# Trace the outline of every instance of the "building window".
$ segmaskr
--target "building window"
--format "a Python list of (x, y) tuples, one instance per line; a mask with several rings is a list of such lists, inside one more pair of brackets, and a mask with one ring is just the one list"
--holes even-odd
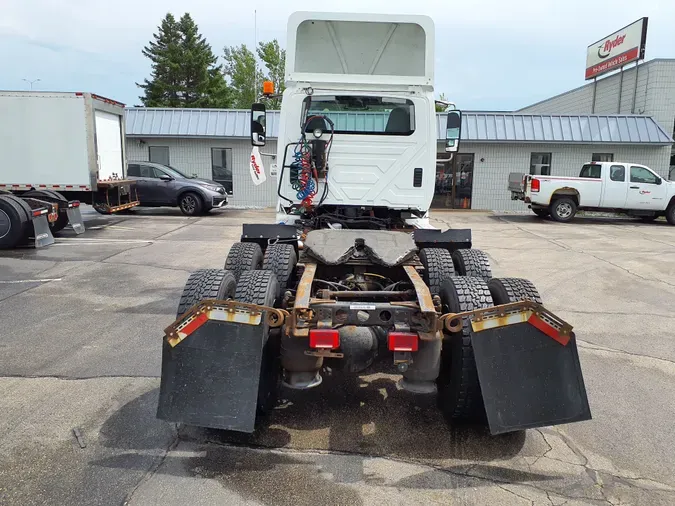
[(232, 148), (211, 148), (212, 160), (212, 179), (225, 187), (226, 191), (229, 195), (233, 194), (232, 160)]
[(149, 161), (152, 162), (164, 165), (170, 165), (169, 150), (169, 146), (149, 146)]
[(675, 179), (675, 154), (672, 154), (670, 160), (670, 165), (669, 180), (674, 181)]
[(614, 157), (613, 153), (593, 153), (592, 156), (592, 162), (612, 162), (614, 161)]
[(530, 168), (530, 175), (551, 175), (551, 165), (552, 153), (531, 153)]

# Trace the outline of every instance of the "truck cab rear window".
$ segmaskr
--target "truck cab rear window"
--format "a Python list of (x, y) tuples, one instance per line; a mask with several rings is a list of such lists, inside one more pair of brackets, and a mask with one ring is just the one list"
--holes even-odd
[[(415, 110), (413, 102), (407, 99), (366, 96), (341, 95), (337, 96), (312, 96), (305, 99), (303, 108), (305, 121), (313, 116), (326, 116), (333, 121), (336, 134), (385, 135), (394, 135), (407, 136), (413, 134), (415, 130)], [(308, 133), (318, 128), (330, 132), (330, 125), (320, 118), (314, 118), (309, 121), (305, 128)]]
[(583, 178), (587, 178), (600, 179), (601, 177), (601, 166), (599, 165), (587, 164), (583, 166), (579, 177)]

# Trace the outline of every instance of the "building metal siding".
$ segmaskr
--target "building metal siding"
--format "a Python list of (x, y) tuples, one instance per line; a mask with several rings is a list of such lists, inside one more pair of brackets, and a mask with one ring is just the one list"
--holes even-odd
[[(127, 137), (126, 144), (128, 161), (145, 161), (149, 159), (149, 146), (165, 146), (169, 147), (170, 164), (185, 173), (208, 179), (212, 178), (211, 148), (232, 148), (233, 195), (228, 198), (230, 206), (247, 208), (266, 207), (275, 206), (277, 197), (276, 178), (270, 177), (270, 165), (277, 162), (270, 157), (262, 156), (268, 181), (256, 187), (252, 182), (249, 170), (249, 164), (251, 149), (250, 141), (246, 139), (211, 139), (189, 138), (150, 138), (143, 141)], [(264, 153), (276, 153), (276, 141), (271, 140), (260, 150)]]
[[(649, 115), (669, 134), (673, 134), (675, 119), (675, 59), (656, 59), (639, 65), (637, 72), (637, 91), (633, 113)], [(597, 80), (594, 114), (631, 114), (636, 76), (636, 69), (634, 65), (623, 72), (623, 84), (620, 86), (621, 72)], [(521, 109), (516, 113), (523, 114), (590, 114), (593, 109), (593, 82)], [(621, 87), (621, 101), (619, 105), (619, 91)]]

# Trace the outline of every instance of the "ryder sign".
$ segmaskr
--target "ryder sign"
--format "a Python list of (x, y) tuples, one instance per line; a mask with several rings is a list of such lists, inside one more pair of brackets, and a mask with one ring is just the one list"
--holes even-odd
[(648, 18), (644, 17), (587, 47), (585, 79), (591, 79), (619, 68), (631, 62), (644, 58)]

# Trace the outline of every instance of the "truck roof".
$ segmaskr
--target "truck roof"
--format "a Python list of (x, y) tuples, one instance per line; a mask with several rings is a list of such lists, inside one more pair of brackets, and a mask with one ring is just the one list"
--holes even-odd
[(317, 83), (336, 83), (417, 86), (432, 88), (434, 80), (434, 51), (435, 33), (433, 20), (428, 16), (310, 12), (297, 12), (289, 16), (287, 42), (286, 83), (300, 82)]

